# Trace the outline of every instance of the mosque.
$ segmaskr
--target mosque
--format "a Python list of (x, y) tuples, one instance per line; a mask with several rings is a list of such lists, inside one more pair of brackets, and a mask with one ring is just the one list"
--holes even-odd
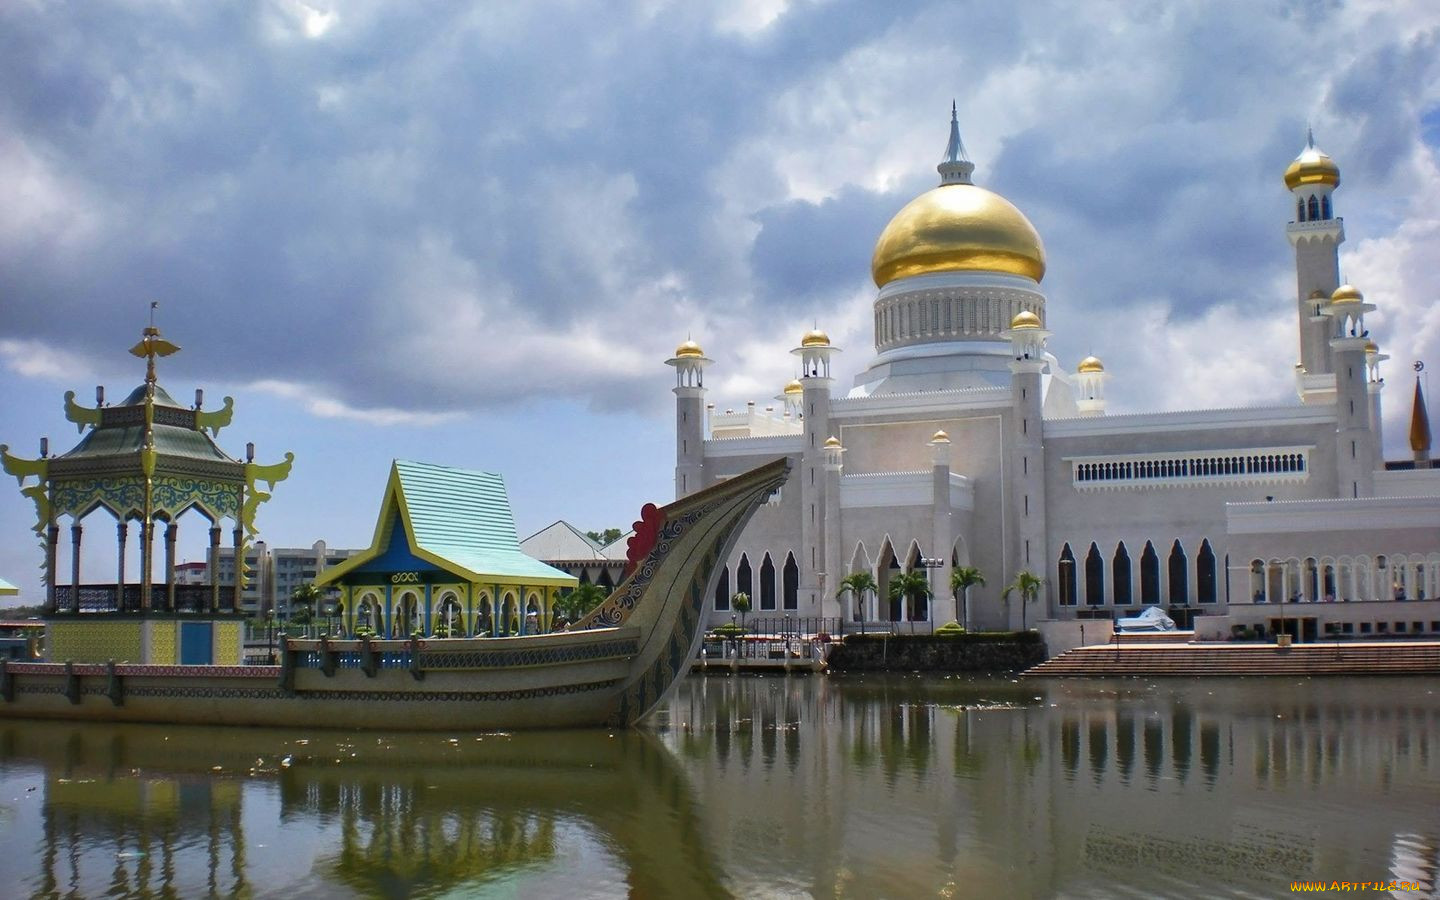
[[(743, 532), (708, 604), (713, 622), (729, 621), (733, 594), (747, 593), (755, 615), (838, 618), (846, 629), (864, 623), (965, 621), (971, 628), (1015, 627), (1027, 621), (1122, 617), (1158, 605), (1180, 624), (1221, 637), (1285, 632), (1302, 641), (1330, 635), (1440, 634), (1440, 502), (1440, 470), (1429, 467), (1429, 424), (1417, 379), (1407, 458), (1386, 464), (1381, 429), (1382, 353), (1365, 324), (1375, 306), (1339, 276), (1338, 249), (1346, 233), (1334, 199), (1340, 168), (1310, 139), (1283, 174), (1296, 214), (1285, 230), (1296, 256), (1297, 402), (1281, 406), (1107, 415), (1105, 365), (1091, 355), (1069, 370), (1047, 349), (1046, 253), (1039, 233), (1014, 204), (974, 183), (954, 111), (938, 185), (905, 205), (878, 236), (873, 257), (875, 354), (849, 390), (837, 390), (831, 364), (840, 350), (819, 327), (803, 335), (794, 351), (799, 375), (768, 406), (718, 410), (708, 399), (703, 377), (712, 360), (690, 339), (667, 362), (676, 373), (676, 494), (681, 497), (783, 454), (796, 462), (792, 478)], [(896, 573), (928, 570), (933, 600), (889, 601), (888, 584)], [(1002, 590), (1025, 571), (1044, 582), (1038, 599), (1025, 610)], [(976, 567), (986, 579), (962, 604), (950, 589), (952, 569)], [(879, 588), (862, 596), (842, 591), (843, 578), (869, 572)]]

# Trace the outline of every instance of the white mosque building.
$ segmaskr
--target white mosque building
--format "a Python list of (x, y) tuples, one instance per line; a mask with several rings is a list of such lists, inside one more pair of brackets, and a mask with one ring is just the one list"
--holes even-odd
[[(1154, 604), (1181, 623), (1225, 637), (1246, 628), (1291, 632), (1299, 641), (1334, 635), (1440, 634), (1440, 541), (1440, 469), (1429, 468), (1429, 429), (1417, 383), (1410, 452), (1402, 462), (1385, 464), (1381, 436), (1381, 354), (1364, 321), (1376, 307), (1339, 278), (1338, 249), (1346, 235), (1334, 201), (1340, 170), (1311, 140), (1283, 174), (1296, 206), (1286, 233), (1296, 253), (1297, 404), (1107, 416), (1104, 364), (1089, 356), (1069, 371), (1047, 349), (1044, 246), (1032, 223), (1011, 202), (975, 184), (953, 114), (939, 185), (902, 207), (879, 236), (873, 254), (875, 355), (848, 391), (837, 390), (831, 364), (839, 350), (819, 328), (804, 334), (794, 352), (801, 375), (767, 406), (719, 411), (708, 401), (703, 377), (712, 360), (690, 339), (676, 349), (676, 496), (688, 494), (781, 455), (796, 461), (792, 479), (744, 530), (708, 604), (713, 622), (730, 621), (732, 594), (749, 594), (755, 616), (836, 617), (846, 624), (967, 619), (972, 628), (1017, 627), (1021, 603), (1002, 601), (1002, 589), (1024, 570), (1045, 582), (1027, 621), (1130, 616)], [(929, 603), (890, 603), (887, 588), (893, 572), (928, 569), (935, 598)], [(955, 566), (976, 566), (987, 580), (960, 610), (949, 588)], [(868, 570), (881, 588), (870, 596), (837, 595), (842, 578)]]

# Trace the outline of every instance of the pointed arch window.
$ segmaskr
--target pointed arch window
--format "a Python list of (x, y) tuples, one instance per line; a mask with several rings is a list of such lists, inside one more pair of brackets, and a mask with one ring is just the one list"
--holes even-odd
[(1114, 584), (1113, 584), (1114, 605), (1129, 605), (1133, 602), (1131, 578), (1131, 561), (1127, 550), (1122, 540), (1117, 546), (1112, 562)]
[(1330, 195), (1326, 195), (1321, 198), (1321, 217), (1325, 220), (1330, 220), (1332, 217)]
[(1217, 602), (1217, 580), (1216, 559), (1208, 539), (1204, 539), (1197, 558), (1197, 599), (1200, 604), (1212, 604)]
[(1303, 199), (1301, 199), (1297, 201), (1297, 212), (1296, 214), (1298, 222), (1305, 222), (1305, 205)]
[(1309, 198), (1307, 205), (1308, 221), (1317, 221), (1320, 217), (1319, 204), (1316, 196), (1312, 194)]
[(776, 606), (776, 592), (775, 569), (768, 551), (763, 558), (760, 574), (760, 600), (759, 609), (764, 610), (774, 610)]
[(752, 569), (746, 554), (742, 554), (736, 573), (736, 593), (744, 593), (753, 600), (754, 596), (752, 580)]
[(1068, 541), (1063, 547), (1058, 563), (1060, 604), (1064, 606), (1075, 606), (1078, 602), (1076, 562)]
[(1147, 540), (1142, 555), (1140, 567), (1141, 577), (1141, 604), (1157, 604), (1161, 603), (1160, 590), (1160, 567), (1158, 557), (1152, 542)]
[(1088, 552), (1085, 565), (1085, 586), (1086, 604), (1090, 606), (1099, 606), (1104, 604), (1104, 561), (1096, 545), (1093, 541)]
[(1169, 590), (1168, 595), (1169, 602), (1173, 605), (1188, 605), (1189, 601), (1188, 582), (1188, 564), (1186, 555), (1178, 539), (1173, 544), (1168, 561)]
[(720, 611), (726, 611), (730, 609), (730, 573), (727, 565), (722, 568), (716, 587), (714, 597), (714, 609)]
[(798, 609), (799, 570), (793, 552), (787, 555), (787, 559), (782, 572), (782, 598), (783, 608), (789, 610)]

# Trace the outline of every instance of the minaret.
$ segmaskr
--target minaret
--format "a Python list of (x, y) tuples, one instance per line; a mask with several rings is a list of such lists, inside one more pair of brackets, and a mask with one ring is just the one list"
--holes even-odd
[(1080, 416), (1101, 416), (1105, 413), (1104, 382), (1107, 377), (1101, 360), (1093, 355), (1088, 356), (1079, 363), (1075, 378), (1078, 390), (1077, 405)]
[[(843, 466), (844, 449), (837, 437), (832, 436), (826, 440), (823, 446), (824, 456), (824, 507), (829, 517), (825, 522), (822, 556), (821, 560), (823, 567), (820, 571), (825, 574), (825, 591), (821, 593), (818, 614), (826, 614), (825, 606), (832, 602), (840, 580), (844, 577), (845, 563), (842, 559), (840, 488)], [(844, 616), (843, 608), (838, 614)]]
[(1364, 325), (1364, 314), (1375, 309), (1353, 285), (1345, 284), (1336, 289), (1322, 311), (1331, 319), (1332, 336), (1329, 342), (1334, 366), (1335, 390), (1337, 471), (1338, 489), (1341, 497), (1369, 497), (1373, 495), (1373, 474), (1376, 463), (1374, 438), (1371, 432), (1371, 400), (1368, 387), (1366, 349), (1368, 334)]
[(1303, 403), (1327, 403), (1333, 401), (1334, 379), (1325, 377), (1335, 372), (1329, 344), (1330, 332), (1323, 311), (1324, 305), (1339, 284), (1338, 248), (1345, 238), (1342, 219), (1334, 214), (1332, 193), (1340, 185), (1340, 171), (1329, 156), (1315, 146), (1312, 132), (1307, 131), (1306, 146), (1285, 171), (1284, 180), (1295, 204), (1295, 219), (1286, 227), (1287, 236), (1295, 249), (1300, 357), (1297, 370), (1297, 387)]
[[(839, 527), (838, 508), (830, 510), (825, 501), (824, 483), (826, 458), (824, 444), (831, 436), (830, 407), (832, 384), (830, 357), (839, 351), (831, 345), (827, 333), (816, 328), (803, 335), (799, 346), (791, 352), (801, 360), (801, 404), (803, 447), (800, 469), (792, 475), (792, 483), (798, 483), (801, 503), (800, 592), (809, 598), (811, 614), (821, 614), (821, 604), (839, 579), (825, 568), (824, 552), (826, 529)], [(825, 572), (825, 580), (818, 576)]]
[(1385, 458), (1383, 440), (1383, 422), (1381, 396), (1385, 383), (1379, 372), (1380, 363), (1389, 359), (1389, 355), (1380, 352), (1379, 346), (1372, 340), (1367, 340), (1365, 347), (1365, 358), (1369, 376), (1367, 387), (1370, 403), (1370, 428), (1374, 444), (1374, 459), (1377, 467), (1383, 467)]
[[(939, 613), (940, 598), (947, 598), (956, 603), (950, 591), (952, 564), (952, 549), (955, 539), (951, 500), (951, 460), (952, 442), (945, 431), (937, 430), (929, 443), (932, 461), (932, 530), (931, 541), (934, 555), (942, 562), (939, 566), (930, 569), (932, 597), (932, 621), (943, 621)], [(951, 604), (949, 620), (959, 622), (962, 617), (959, 609)]]
[(677, 349), (674, 357), (665, 362), (676, 369), (677, 384), (674, 389), (677, 399), (677, 458), (675, 479), (677, 500), (703, 488), (704, 441), (706, 429), (704, 397), (703, 371), (712, 361), (704, 356), (702, 349), (695, 341), (686, 339)]
[(1430, 459), (1431, 443), (1431, 431), (1419, 375), (1417, 373), (1409, 435), (1410, 444), (1416, 469), (1431, 468), (1432, 464)]
[[(1042, 376), (1047, 365), (1044, 348), (1050, 333), (1043, 329), (1041, 321), (1033, 312), (1026, 311), (1014, 316), (1005, 335), (1012, 343), (1011, 379), (1013, 424), (1005, 464), (1009, 469), (1011, 490), (1006, 518), (1015, 524), (1014, 552), (1006, 555), (1014, 561), (1003, 575), (1003, 583), (1009, 583), (1019, 571), (1028, 571), (1046, 579), (1049, 555), (1046, 547), (1042, 402)], [(1014, 617), (1018, 619), (1018, 604), (1012, 604)]]

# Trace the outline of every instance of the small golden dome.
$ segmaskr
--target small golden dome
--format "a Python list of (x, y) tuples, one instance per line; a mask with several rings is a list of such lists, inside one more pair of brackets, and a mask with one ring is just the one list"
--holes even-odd
[(1323, 300), (1327, 299), (1327, 295), (1322, 290), (1316, 289), (1309, 295), (1309, 299), (1316, 300)]
[(832, 436), (824, 442), (824, 447), (827, 449), (841, 449), (842, 447), (841, 443), (836, 437)]
[(897, 279), (940, 272), (977, 271), (1013, 274), (1041, 281), (1046, 268), (1043, 244), (1033, 225), (1012, 203), (997, 194), (971, 184), (955, 183), (938, 186), (911, 201), (894, 216), (877, 240), (872, 260), (872, 276), (878, 288)]
[(1363, 294), (1353, 285), (1348, 282), (1339, 286), (1333, 293), (1330, 298), (1333, 303), (1358, 303), (1364, 301)]
[(1104, 368), (1101, 360), (1094, 356), (1087, 356), (1078, 364), (1078, 372), (1083, 373), (1096, 373), (1103, 372)]
[(1306, 146), (1287, 168), (1284, 174), (1284, 180), (1287, 188), (1293, 190), (1304, 185), (1321, 184), (1336, 188), (1340, 182), (1340, 173), (1338, 167), (1330, 157), (1314, 145), (1313, 136), (1308, 136)]
[(937, 430), (932, 438), (932, 443), (946, 443), (950, 442), (948, 435), (944, 430)]
[(803, 384), (797, 379), (793, 379), (784, 387), (784, 395), (794, 395), (803, 393)]
[(1037, 329), (1041, 327), (1042, 323), (1038, 316), (1034, 313), (1028, 310), (1024, 310), (1012, 318), (1010, 325), (1011, 330), (1020, 329)]
[(1364, 348), (1367, 354), (1374, 354), (1379, 352), (1378, 344), (1371, 340), (1372, 341), (1367, 341)]
[(688, 339), (678, 346), (675, 355), (678, 358), (700, 358), (704, 356), (703, 351), (699, 344), (693, 341)]
[(830, 340), (827, 334), (822, 330), (816, 328), (805, 333), (801, 341), (801, 347), (826, 347), (830, 346)]

